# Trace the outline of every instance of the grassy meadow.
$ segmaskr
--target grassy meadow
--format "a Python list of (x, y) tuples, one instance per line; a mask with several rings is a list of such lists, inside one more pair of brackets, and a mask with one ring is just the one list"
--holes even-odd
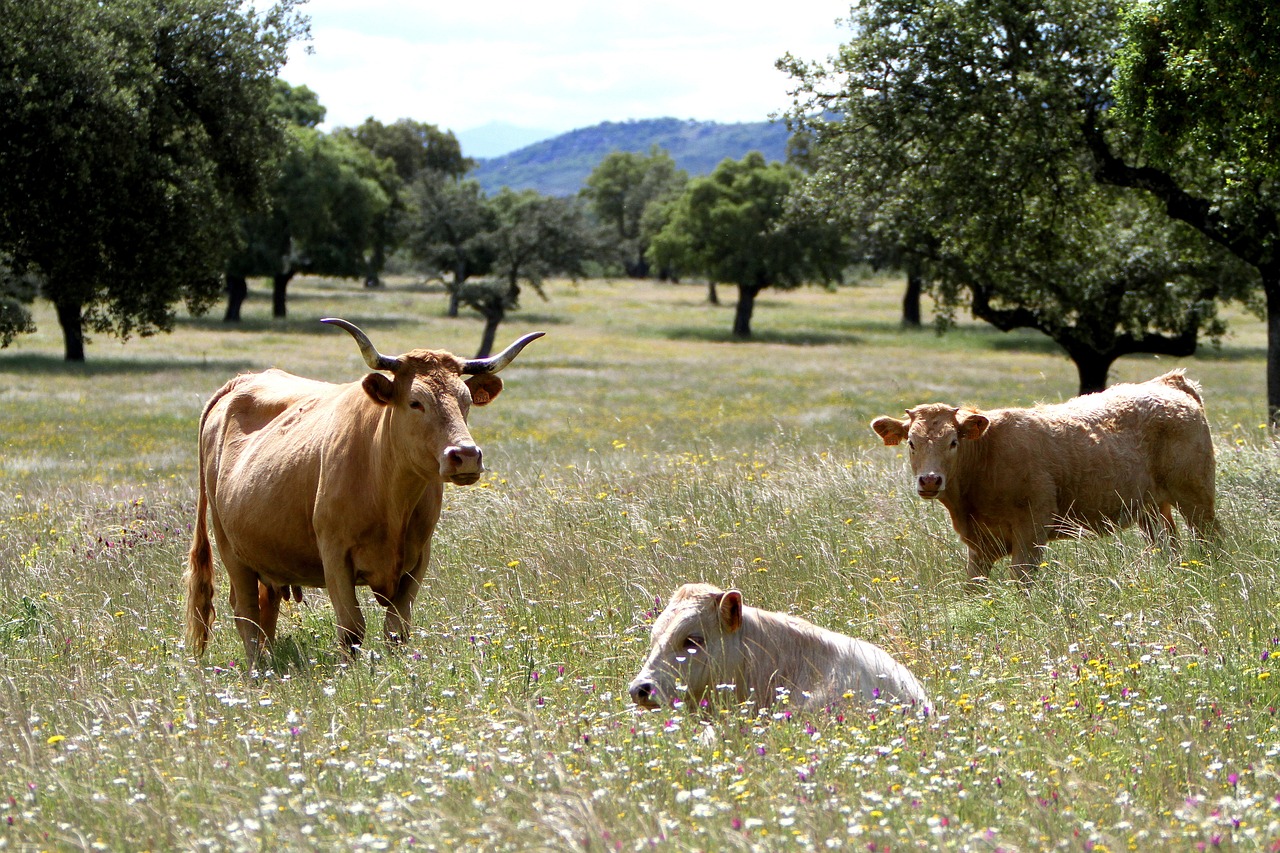
[[(431, 345), (470, 356), (481, 337), (478, 319), (446, 319), (443, 294), (407, 284), (370, 292), (353, 283), (303, 279), (291, 286), (290, 319), (276, 322), (260, 286), (235, 329), (212, 317), (181, 320), (172, 336), (91, 343), (87, 366), (66, 366), (51, 310), (37, 316), (41, 328), (0, 355), (0, 849), (403, 849), (550, 850), (1280, 850), (1280, 525), (1277, 450), (1264, 425), (1264, 327), (1239, 314), (1223, 347), (1186, 360), (1125, 359), (1111, 380), (1143, 380), (1180, 365), (1203, 384), (1218, 453), (1220, 549), (1154, 553), (1137, 534), (1055, 543), (1028, 599), (1000, 582), (978, 596), (961, 591), (964, 555), (941, 506), (914, 497), (899, 449), (883, 447), (867, 423), (934, 399), (989, 407), (1066, 399), (1076, 390), (1075, 368), (1045, 339), (966, 324), (944, 336), (898, 329), (899, 281), (875, 279), (853, 288), (762, 294), (750, 344), (729, 341), (732, 305), (708, 306), (703, 288), (622, 281), (550, 282), (547, 303), (530, 294), (499, 332), (500, 346), (534, 328), (549, 332), (504, 372), (505, 393), (470, 417), (489, 472), (476, 487), (450, 487), (408, 649), (387, 649), (370, 600), (370, 642), (355, 662), (338, 655), (329, 601), (320, 589), (284, 609), (269, 673), (246, 678), (219, 567), (218, 620), (208, 656), (198, 663), (184, 649), (182, 576), (195, 509), (197, 419), (205, 399), (234, 373), (276, 366), (312, 378), (349, 382), (367, 372), (351, 339), (316, 319), (337, 314), (363, 326), (384, 353)], [(651, 620), (678, 584), (697, 579), (741, 588), (748, 604), (787, 611), (886, 647), (917, 673), (936, 702), (926, 718), (887, 706), (792, 714), (786, 707), (636, 712), (625, 689), (646, 653)]]

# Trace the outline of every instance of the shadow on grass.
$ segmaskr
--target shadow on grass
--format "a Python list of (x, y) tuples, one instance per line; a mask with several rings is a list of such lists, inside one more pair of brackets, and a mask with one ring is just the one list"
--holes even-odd
[(753, 344), (781, 344), (795, 346), (853, 345), (865, 342), (861, 336), (848, 332), (805, 330), (782, 332), (768, 330), (754, 333), (751, 338), (745, 339), (734, 337), (728, 329), (715, 329), (700, 327), (669, 327), (656, 329), (656, 336), (676, 341), (690, 341), (704, 343)]
[(85, 363), (69, 362), (58, 356), (38, 354), (23, 354), (12, 356), (0, 356), (0, 374), (58, 376), (97, 377), (128, 375), (150, 375), (178, 370), (185, 371), (232, 373), (255, 369), (255, 365), (251, 360), (229, 359), (208, 359), (176, 361), (169, 359), (93, 359), (90, 353)]
[(1195, 359), (1213, 362), (1231, 362), (1266, 361), (1266, 347), (1222, 347), (1202, 346), (1197, 349)]
[[(180, 327), (210, 331), (312, 335), (331, 335), (340, 329), (320, 322), (320, 317), (311, 316), (278, 318), (264, 317), (247, 317), (237, 322), (225, 322), (219, 317), (208, 315), (197, 318), (179, 318), (175, 325)], [(521, 311), (510, 314), (499, 328), (499, 337), (508, 332), (514, 338), (536, 327), (560, 326), (568, 324), (571, 320), (553, 314)], [(412, 322), (412, 318), (403, 314), (391, 314), (380, 316), (371, 316), (349, 311), (338, 315), (366, 331), (400, 327)], [(478, 341), (483, 329), (483, 318), (474, 312), (460, 313), (458, 318), (448, 318), (442, 313), (422, 314), (424, 320), (454, 320), (459, 323), (474, 326)]]
[[(341, 330), (320, 322), (320, 318), (315, 316), (276, 318), (262, 317), (248, 317), (236, 322), (225, 322), (220, 317), (206, 316), (195, 318), (178, 318), (175, 327), (212, 331), (243, 333), (264, 333), (309, 335), (330, 334)], [(360, 318), (342, 317), (364, 328), (388, 327), (400, 324), (393, 318)]]
[(1015, 353), (1050, 354), (1064, 354), (1062, 347), (1054, 341), (1046, 336), (1021, 334), (1015, 337), (1007, 337), (1002, 332), (998, 338), (993, 336), (983, 340), (984, 336), (972, 335), (971, 339), (975, 344), (983, 346), (995, 352), (1002, 353), (1010, 352)]

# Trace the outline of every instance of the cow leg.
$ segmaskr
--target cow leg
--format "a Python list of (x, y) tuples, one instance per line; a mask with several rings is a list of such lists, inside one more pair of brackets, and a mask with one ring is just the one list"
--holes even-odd
[(994, 557), (976, 545), (970, 545), (966, 570), (967, 570), (966, 591), (971, 592), (978, 592), (985, 589), (994, 561)]
[(1029, 592), (1031, 579), (1044, 561), (1046, 548), (1044, 544), (1032, 542), (1033, 543), (1020, 544), (1013, 554), (1010, 571), (1012, 579), (1018, 582), (1024, 592)]
[(259, 581), (258, 598), (261, 629), (268, 643), (274, 643), (278, 619), (282, 598), (287, 596), (288, 588), (274, 588)]
[(1174, 505), (1192, 529), (1195, 537), (1204, 542), (1214, 543), (1219, 537), (1220, 529), (1216, 520), (1214, 496), (1212, 490), (1197, 489), (1188, 498), (1175, 501)]
[(324, 560), (325, 570), (326, 588), (334, 608), (337, 625), (338, 638), (344, 649), (349, 653), (362, 644), (365, 630), (365, 620), (356, 594), (354, 569), (341, 554), (335, 559), (330, 559), (328, 554)]
[(237, 563), (228, 561), (224, 555), (223, 560), (228, 572), (230, 583), (229, 599), (237, 630), (241, 637), (245, 652), (245, 667), (247, 672), (252, 672), (257, 669), (260, 653), (266, 642), (266, 638), (261, 625), (261, 613), (259, 605), (259, 583), (256, 573)]
[(413, 572), (402, 575), (394, 595), (384, 603), (386, 607), (386, 615), (384, 623), (384, 637), (388, 643), (404, 643), (408, 641), (412, 607), (420, 586), (426, 563), (424, 559)]
[(1166, 502), (1155, 506), (1144, 507), (1139, 514), (1139, 526), (1145, 536), (1153, 547), (1168, 550), (1175, 546), (1177, 542), (1177, 530), (1172, 514), (1172, 505)]

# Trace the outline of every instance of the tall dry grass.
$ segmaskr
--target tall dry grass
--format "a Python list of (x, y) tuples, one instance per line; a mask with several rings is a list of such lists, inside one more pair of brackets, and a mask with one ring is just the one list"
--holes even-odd
[[(1220, 502), (1226, 533), (1220, 550), (1153, 553), (1137, 535), (1056, 543), (1029, 599), (998, 584), (981, 596), (960, 591), (963, 553), (940, 508), (911, 494), (901, 458), (866, 428), (871, 417), (933, 398), (995, 406), (1071, 396), (1075, 371), (1044, 340), (966, 326), (943, 338), (896, 327), (897, 282), (876, 280), (856, 288), (771, 295), (759, 302), (756, 343), (728, 341), (729, 309), (706, 306), (701, 288), (626, 282), (557, 283), (504, 325), (505, 338), (538, 327), (550, 332), (505, 372), (506, 392), (471, 418), (491, 472), (474, 488), (451, 488), (409, 649), (398, 654), (373, 641), (355, 663), (337, 655), (332, 615), (321, 591), (284, 611), (270, 674), (245, 678), (236, 633), (221, 620), (207, 659), (196, 663), (182, 646), (181, 574), (194, 510), (195, 425), (203, 400), (235, 371), (273, 366), (336, 382), (365, 372), (346, 337), (314, 321), (334, 313), (364, 325), (384, 352), (430, 344), (468, 354), (479, 339), (479, 323), (442, 317), (443, 297), (409, 285), (371, 292), (338, 282), (298, 282), (288, 322), (269, 321), (263, 298), (248, 303), (244, 329), (183, 318), (175, 335), (128, 343), (94, 342), (88, 368), (62, 365), (52, 316), (0, 362), (0, 845), (20, 849), (815, 849), (1272, 849), (1280, 834), (1280, 730), (1277, 726), (1277, 459), (1263, 420), (1262, 328), (1241, 316), (1224, 350), (1179, 363), (1204, 384), (1218, 449)], [(926, 719), (884, 707), (801, 714), (744, 707), (699, 714), (634, 711), (624, 689), (643, 657), (651, 617), (677, 585), (693, 579), (739, 586), (750, 604), (787, 611), (884, 645), (920, 675), (937, 703)], [(1136, 357), (1118, 365), (1114, 379), (1148, 379), (1172, 364)]]

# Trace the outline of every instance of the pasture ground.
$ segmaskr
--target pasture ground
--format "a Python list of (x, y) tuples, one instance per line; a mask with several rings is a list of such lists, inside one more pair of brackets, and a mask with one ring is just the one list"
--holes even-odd
[[(1280, 623), (1280, 494), (1275, 444), (1264, 425), (1263, 325), (1238, 314), (1223, 348), (1186, 360), (1124, 359), (1111, 379), (1142, 380), (1182, 365), (1204, 386), (1217, 448), (1223, 543), (1216, 551), (1152, 552), (1138, 535), (1054, 543), (1029, 599), (998, 582), (980, 596), (960, 591), (964, 554), (941, 508), (914, 497), (898, 450), (883, 447), (867, 426), (872, 417), (933, 399), (993, 406), (1059, 400), (1075, 393), (1075, 368), (1045, 339), (966, 324), (945, 336), (898, 329), (899, 282), (888, 278), (834, 291), (766, 292), (758, 302), (754, 343), (728, 341), (732, 305), (708, 307), (703, 288), (622, 281), (551, 282), (548, 303), (529, 293), (499, 332), (500, 346), (529, 329), (549, 332), (504, 373), (506, 392), (470, 418), (490, 471), (476, 487), (451, 488), (408, 649), (396, 653), (374, 638), (354, 663), (337, 655), (332, 615), (322, 591), (284, 610), (271, 671), (256, 680), (241, 673), (241, 646), (225, 614), (226, 578), (218, 573), (219, 620), (208, 657), (196, 663), (182, 645), (182, 576), (194, 512), (196, 424), (204, 399), (236, 372), (276, 366), (314, 378), (348, 382), (366, 372), (350, 339), (316, 319), (335, 314), (362, 325), (385, 353), (428, 345), (470, 355), (481, 334), (478, 320), (444, 318), (442, 294), (408, 283), (370, 292), (353, 283), (303, 279), (291, 286), (290, 319), (274, 322), (260, 287), (236, 329), (212, 317), (180, 320), (174, 335), (90, 345), (88, 366), (64, 365), (55, 318), (42, 308), (39, 331), (0, 355), (0, 849), (68, 849), (899, 850), (1280, 850)], [(886, 646), (921, 677), (937, 706), (923, 719), (887, 706), (804, 714), (743, 708), (637, 713), (624, 690), (645, 654), (650, 620), (678, 584), (695, 579), (741, 587), (749, 603), (785, 611)]]

